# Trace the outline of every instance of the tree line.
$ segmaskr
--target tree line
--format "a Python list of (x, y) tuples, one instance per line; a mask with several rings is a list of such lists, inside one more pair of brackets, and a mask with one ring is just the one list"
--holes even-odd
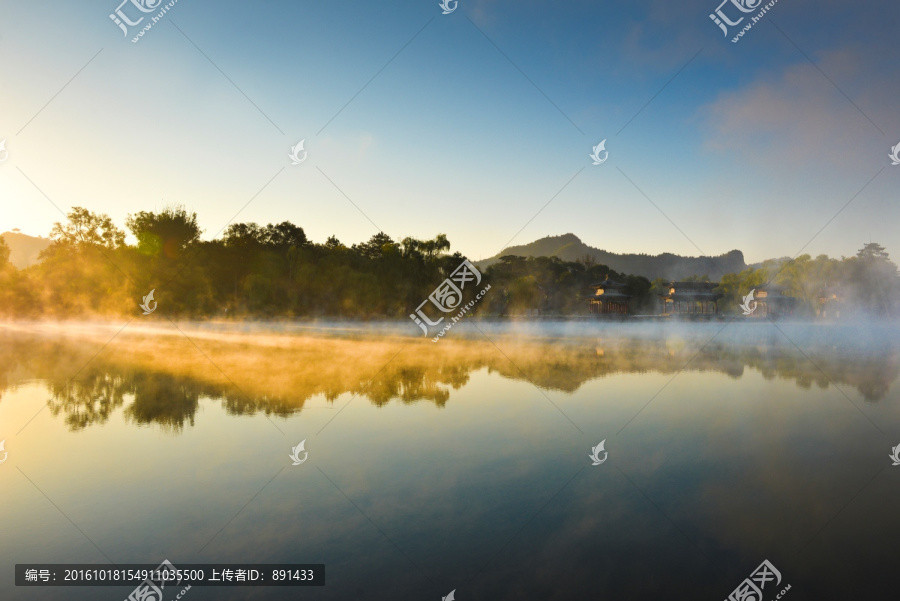
[[(77, 206), (68, 213), (66, 222), (55, 223), (50, 235), (53, 242), (32, 266), (17, 271), (8, 261), (9, 249), (0, 238), (0, 316), (7, 318), (62, 318), (134, 315), (141, 298), (151, 290), (165, 315), (186, 318), (259, 318), (292, 317), (363, 319), (407, 317), (466, 257), (450, 250), (450, 242), (443, 233), (427, 241), (409, 237), (396, 241), (381, 231), (362, 243), (347, 246), (332, 235), (322, 244), (310, 241), (301, 227), (287, 221), (263, 226), (252, 222), (230, 224), (216, 240), (202, 240), (197, 215), (180, 206), (170, 206), (158, 212), (143, 211), (128, 215), (124, 224), (137, 243), (126, 243), (126, 233), (108, 217)], [(554, 257), (503, 256), (482, 274), (491, 289), (474, 310), (479, 316), (587, 314), (592, 285), (607, 278), (624, 283), (634, 313), (659, 313), (659, 296), (667, 287), (667, 282), (615, 271), (587, 256), (571, 262)], [(897, 315), (900, 280), (896, 267), (882, 246), (870, 242), (855, 257), (836, 259), (803, 255), (791, 261), (772, 261), (721, 277), (722, 312), (735, 312), (743, 295), (767, 282), (779, 284), (799, 300), (798, 314), (814, 316), (820, 292), (828, 286), (839, 288), (858, 310), (882, 316)]]
[(67, 214), (67, 222), (55, 224), (51, 232), (52, 244), (41, 253), (39, 262), (19, 271), (8, 263), (9, 248), (0, 242), (0, 314), (9, 317), (52, 317), (133, 315), (141, 298), (150, 291), (167, 315), (185, 317), (256, 317), (297, 316), (363, 318), (405, 315), (464, 259), (459, 253), (448, 254), (450, 243), (443, 233), (428, 241), (409, 237), (397, 242), (380, 232), (366, 242), (347, 246), (333, 236), (320, 245), (308, 240), (302, 228), (287, 221), (277, 224), (233, 223), (216, 240), (203, 241), (196, 214), (176, 205), (155, 213), (142, 211), (128, 216), (125, 223), (137, 244), (126, 244), (126, 234), (108, 216), (77, 207)]
[(782, 287), (786, 295), (797, 299), (794, 315), (798, 317), (815, 317), (825, 301), (839, 303), (841, 312), (846, 316), (889, 318), (900, 315), (900, 277), (897, 266), (891, 259), (883, 246), (875, 242), (865, 243), (855, 256), (836, 259), (822, 254), (814, 258), (805, 254), (790, 260), (772, 260), (763, 262), (759, 267), (751, 267), (738, 273), (723, 275), (718, 290), (725, 295), (720, 303), (730, 312), (738, 311), (739, 298), (767, 283)]

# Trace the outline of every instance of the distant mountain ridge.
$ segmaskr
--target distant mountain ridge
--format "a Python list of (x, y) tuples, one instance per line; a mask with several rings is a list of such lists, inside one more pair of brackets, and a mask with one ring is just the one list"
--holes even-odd
[(40, 252), (47, 248), (53, 242), (49, 239), (40, 237), (35, 237), (16, 232), (4, 232), (1, 236), (10, 248), (10, 253), (9, 262), (19, 269), (23, 269), (28, 266), (37, 262)]
[[(659, 278), (677, 280), (696, 275), (709, 275), (711, 280), (719, 280), (723, 274), (740, 272), (748, 267), (741, 251), (736, 250), (714, 257), (686, 257), (669, 253), (657, 255), (637, 254), (619, 254), (595, 248), (585, 244), (576, 234), (569, 233), (559, 236), (549, 236), (524, 245), (511, 246), (494, 257), (475, 262), (478, 266), (484, 268), (499, 261), (501, 256), (512, 255), (531, 257), (546, 256), (557, 257), (565, 261), (574, 261), (590, 256), (597, 263), (606, 265), (617, 272), (643, 276), (651, 280)], [(22, 269), (37, 262), (39, 254), (53, 242), (49, 238), (35, 237), (16, 232), (4, 232), (2, 237), (10, 248), (10, 261), (15, 267)]]
[(743, 253), (738, 249), (715, 257), (686, 257), (669, 253), (657, 255), (637, 254), (618, 254), (592, 247), (584, 243), (574, 234), (568, 233), (560, 236), (549, 236), (527, 244), (509, 247), (495, 256), (475, 263), (480, 267), (486, 267), (499, 261), (502, 256), (512, 255), (528, 257), (537, 257), (541, 256), (556, 257), (565, 261), (575, 261), (590, 256), (597, 263), (606, 265), (617, 272), (643, 276), (651, 280), (659, 278), (670, 280), (677, 280), (696, 275), (708, 275), (711, 281), (718, 281), (724, 273), (739, 272), (747, 268)]

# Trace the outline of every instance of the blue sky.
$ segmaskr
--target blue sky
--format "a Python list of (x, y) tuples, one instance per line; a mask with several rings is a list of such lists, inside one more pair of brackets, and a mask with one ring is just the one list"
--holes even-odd
[[(718, 254), (738, 247), (750, 261), (805, 252), (848, 256), (869, 240), (879, 241), (900, 259), (899, 169), (887, 156), (900, 139), (900, 75), (895, 53), (900, 7), (896, 3), (781, 0), (735, 45), (709, 20), (719, 1), (561, 2), (461, 0), (453, 13), (443, 16), (437, 0), (364, 2), (181, 0), (134, 45), (108, 17), (121, 1), (0, 2), (0, 136), (10, 155), (0, 166), (0, 232), (17, 227), (32, 235), (45, 235), (72, 205), (107, 213), (122, 227), (126, 214), (181, 203), (198, 214), (207, 239), (234, 221), (294, 221), (319, 243), (332, 234), (348, 244), (367, 239), (380, 229), (397, 238), (447, 233), (454, 248), (476, 259), (496, 254), (514, 235), (513, 245), (572, 231), (589, 244), (615, 252)], [(587, 154), (603, 138), (610, 153), (608, 162), (594, 167)], [(309, 159), (293, 167), (287, 153), (303, 138)]]

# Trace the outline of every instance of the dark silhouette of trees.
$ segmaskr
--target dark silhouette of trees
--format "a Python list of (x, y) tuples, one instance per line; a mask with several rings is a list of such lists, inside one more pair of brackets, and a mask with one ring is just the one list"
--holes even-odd
[(650, 293), (652, 283), (644, 277), (618, 273), (605, 265), (598, 264), (587, 258), (571, 261), (563, 261), (556, 257), (526, 257), (507, 255), (486, 269), (486, 276), (492, 287), (491, 294), (485, 297), (484, 308), (479, 309), (491, 314), (508, 315), (575, 315), (588, 313), (587, 297), (595, 293), (591, 286), (608, 278), (626, 284), (624, 292), (633, 296), (634, 308), (652, 312), (654, 298)]
[(129, 215), (126, 220), (126, 225), (138, 241), (137, 250), (143, 254), (154, 257), (163, 254), (169, 258), (175, 258), (190, 246), (198, 242), (202, 232), (198, 225), (196, 213), (188, 214), (183, 206), (166, 207), (161, 213), (146, 212), (142, 211), (134, 215)]
[[(51, 231), (52, 244), (41, 253), (39, 262), (21, 271), (8, 264), (9, 248), (0, 243), (0, 317), (40, 317), (71, 318), (134, 315), (143, 296), (154, 290), (160, 314), (172, 317), (270, 318), (274, 317), (405, 318), (466, 258), (458, 252), (450, 254), (450, 240), (441, 232), (428, 241), (406, 236), (398, 242), (383, 231), (349, 247), (331, 235), (322, 245), (308, 240), (303, 228), (288, 221), (263, 226), (251, 222), (230, 224), (218, 239), (203, 241), (196, 213), (174, 205), (157, 212), (142, 211), (128, 216), (125, 223), (137, 242), (132, 246), (108, 216), (76, 207)], [(567, 262), (557, 257), (505, 255), (485, 270), (483, 286), (492, 285), (491, 292), (471, 311), (476, 315), (580, 315), (588, 312), (587, 297), (594, 293), (590, 286), (609, 278), (624, 283), (635, 313), (657, 313), (657, 298), (667, 283), (613, 270), (588, 254)], [(900, 295), (900, 275), (883, 246), (869, 242), (854, 257), (835, 259), (803, 255), (792, 260), (766, 261), (762, 266), (724, 275), (719, 289), (725, 296), (719, 307), (735, 309), (741, 296), (771, 280), (799, 299), (798, 315), (815, 315), (820, 292), (826, 287), (840, 288), (848, 310), (876, 317), (896, 317)], [(706, 281), (706, 275), (687, 278)]]
[(366, 241), (348, 247), (332, 236), (323, 244), (310, 243), (302, 227), (287, 221), (263, 226), (251, 222), (230, 224), (219, 239), (203, 242), (196, 214), (180, 206), (170, 206), (158, 212), (141, 211), (127, 217), (126, 224), (137, 244), (125, 244), (125, 234), (107, 217), (76, 206), (68, 215), (68, 222), (55, 224), (52, 234), (53, 244), (44, 251), (39, 262), (20, 272), (8, 264), (8, 248), (0, 246), (0, 315), (8, 317), (47, 316), (55, 317), (112, 316), (134, 314), (143, 296), (153, 290), (162, 315), (187, 317), (286, 317), (299, 316), (360, 318), (381, 317), (404, 318), (465, 258), (458, 254), (449, 255), (450, 242), (443, 233), (430, 240), (407, 238), (399, 243), (381, 231)]

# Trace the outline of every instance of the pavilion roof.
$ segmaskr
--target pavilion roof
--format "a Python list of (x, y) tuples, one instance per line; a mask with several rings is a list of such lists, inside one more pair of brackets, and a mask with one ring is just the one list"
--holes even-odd
[(609, 288), (623, 288), (627, 286), (627, 284), (615, 280), (611, 280), (607, 274), (604, 280), (598, 283), (592, 284), (591, 283), (591, 287), (608, 289)]

